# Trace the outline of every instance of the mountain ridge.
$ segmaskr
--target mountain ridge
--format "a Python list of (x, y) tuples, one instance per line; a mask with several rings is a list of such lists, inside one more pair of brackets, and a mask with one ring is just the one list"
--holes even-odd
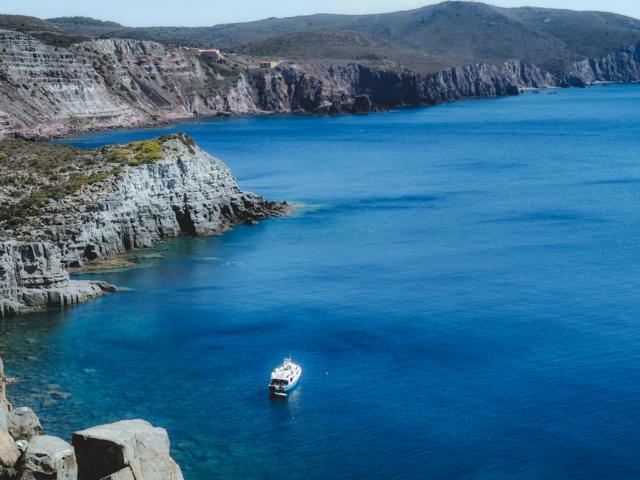
[[(285, 58), (300, 61), (324, 59), (351, 60), (368, 57), (380, 61), (393, 61), (422, 73), (433, 73), (445, 67), (482, 63), (501, 64), (512, 58), (537, 64), (550, 71), (559, 72), (571, 63), (587, 57), (603, 56), (618, 48), (624, 48), (640, 41), (640, 20), (606, 12), (528, 7), (504, 8), (478, 2), (449, 1), (408, 10), (387, 13), (362, 15), (319, 14), (279, 18), (275, 17), (250, 22), (221, 24), (209, 27), (112, 27), (84, 25), (67, 26), (53, 19), (54, 25), (69, 34), (100, 37), (120, 37), (157, 41), (173, 46), (215, 47), (250, 55)], [(353, 37), (370, 39), (370, 45), (352, 44)], [(330, 42), (319, 42), (317, 36), (329, 38)]]

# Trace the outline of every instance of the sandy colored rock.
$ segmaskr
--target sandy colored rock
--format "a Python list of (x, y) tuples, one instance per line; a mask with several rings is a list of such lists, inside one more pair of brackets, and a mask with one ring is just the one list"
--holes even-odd
[(0, 467), (13, 467), (16, 463), (20, 456), (20, 452), (13, 439), (8, 433), (4, 432), (0, 432)]

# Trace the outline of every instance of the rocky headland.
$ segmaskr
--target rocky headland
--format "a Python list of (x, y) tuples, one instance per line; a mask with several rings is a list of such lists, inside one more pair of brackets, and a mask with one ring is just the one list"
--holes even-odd
[(448, 68), (429, 74), (420, 73), (390, 62), (337, 62), (323, 61), (299, 63), (285, 61), (275, 68), (261, 68), (237, 61), (232, 57), (215, 60), (148, 40), (98, 39), (80, 42), (64, 47), (47, 44), (25, 33), (0, 29), (0, 136), (48, 137), (89, 130), (145, 125), (199, 115), (287, 113), (363, 113), (403, 106), (430, 105), (467, 98), (515, 95), (523, 88), (582, 86), (597, 81), (640, 81), (639, 46), (628, 47), (602, 58), (585, 60), (571, 64), (568, 68), (551, 73), (533, 64), (513, 59), (501, 64), (482, 63)]
[(197, 147), (189, 136), (178, 134), (125, 145), (112, 145), (92, 150), (83, 150), (65, 146), (22, 140), (7, 140), (0, 142), (0, 152), (5, 166), (0, 177), (0, 317), (47, 307), (72, 305), (116, 289), (98, 281), (82, 281), (71, 279), (67, 268), (82, 266), (117, 254), (151, 246), (163, 239), (180, 235), (205, 235), (221, 232), (240, 222), (252, 224), (271, 216), (281, 215), (289, 211), (286, 202), (271, 202), (253, 193), (242, 191), (226, 165)]

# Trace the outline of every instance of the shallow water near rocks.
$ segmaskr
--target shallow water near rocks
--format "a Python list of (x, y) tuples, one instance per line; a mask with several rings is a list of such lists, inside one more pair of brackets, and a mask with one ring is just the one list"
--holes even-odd
[[(363, 116), (223, 118), (181, 123), (167, 128), (105, 132), (68, 140), (83, 147), (148, 138), (171, 131), (187, 131), (201, 146), (230, 164), (243, 189), (312, 206), (291, 216), (237, 228), (221, 237), (175, 239), (141, 255), (140, 268), (103, 273), (98, 278), (129, 289), (63, 312), (43, 313), (0, 322), (0, 349), (9, 374), (22, 380), (9, 388), (13, 400), (38, 410), (48, 431), (68, 438), (73, 430), (123, 418), (142, 417), (168, 429), (174, 455), (190, 480), (228, 479), (603, 478), (640, 477), (640, 281), (640, 86), (629, 85), (477, 101)], [(269, 372), (285, 355), (292, 355), (305, 369), (298, 389), (285, 401), (270, 400), (266, 390)]]

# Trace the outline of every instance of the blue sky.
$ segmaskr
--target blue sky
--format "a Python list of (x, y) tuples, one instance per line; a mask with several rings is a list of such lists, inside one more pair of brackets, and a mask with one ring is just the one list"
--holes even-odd
[[(0, 0), (0, 12), (33, 15), (43, 18), (70, 15), (81, 15), (113, 20), (131, 26), (170, 25), (186, 25), (199, 26), (252, 20), (275, 16), (290, 16), (315, 13), (375, 13), (415, 8), (439, 1), (423, 0), (169, 0), (9, 0)], [(486, 2), (502, 6), (519, 6), (526, 5), (585, 10), (600, 10), (616, 12), (640, 18), (640, 0), (494, 0)]]

